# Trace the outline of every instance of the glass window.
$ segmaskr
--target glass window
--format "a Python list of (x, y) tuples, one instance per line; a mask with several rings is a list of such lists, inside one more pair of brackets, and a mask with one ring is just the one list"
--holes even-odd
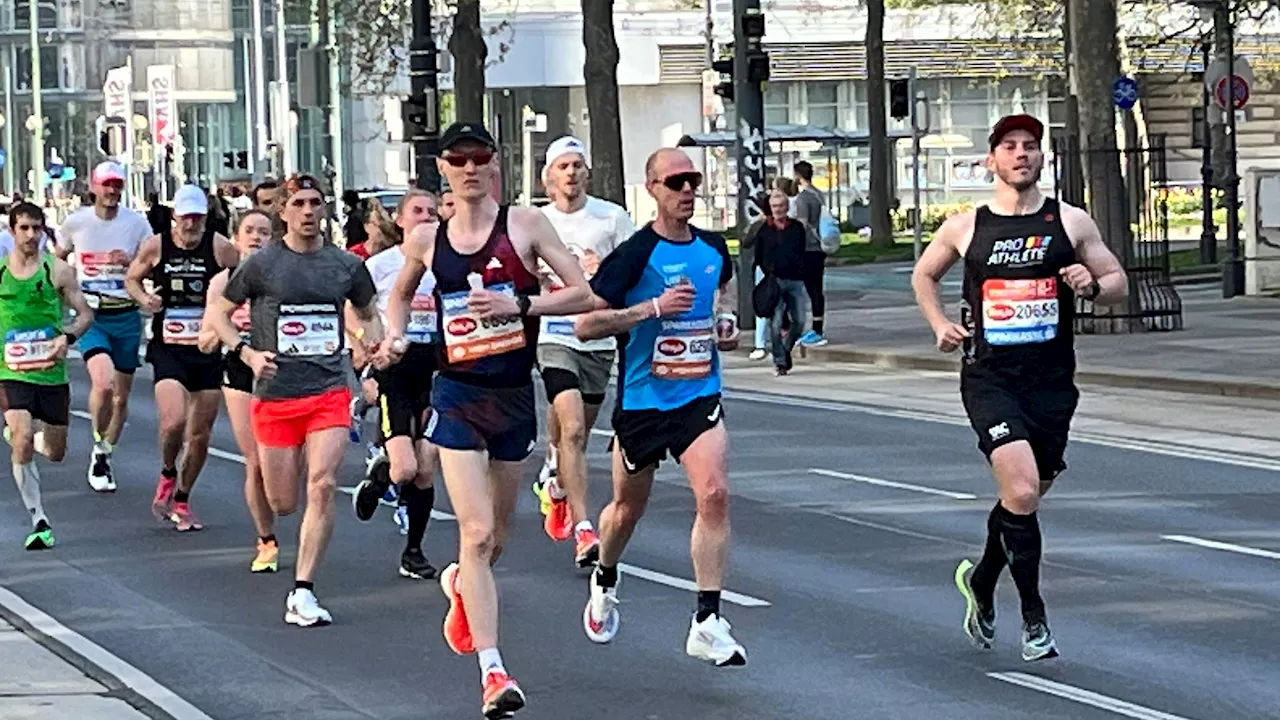
[(818, 105), (837, 104), (838, 100), (838, 94), (837, 83), (833, 82), (808, 82), (806, 86), (807, 100), (810, 105)]
[[(45, 89), (56, 89), (60, 87), (59, 83), (60, 67), (58, 46), (46, 45), (40, 47), (40, 88)], [(31, 59), (29, 48), (19, 46), (16, 50), (16, 65), (15, 69), (17, 89), (22, 90), (30, 90), (32, 86)]]
[(764, 110), (766, 126), (776, 126), (790, 123), (790, 103), (789, 99), (790, 89), (790, 83), (771, 83), (766, 86), (764, 93)]
[[(38, 17), (39, 27), (43, 29), (55, 29), (58, 25), (58, 11), (57, 6), (51, 3), (38, 3)], [(30, 20), (29, 9), (31, 0), (16, 0), (14, 15), (15, 29), (28, 29)]]
[(998, 111), (1000, 115), (1019, 113), (1040, 114), (1042, 110), (1042, 93), (1038, 82), (1031, 78), (1011, 78), (1000, 79), (996, 89)]
[(990, 107), (987, 103), (957, 102), (953, 101), (950, 105), (950, 125), (955, 128), (976, 127), (986, 128), (991, 125)]
[(839, 126), (838, 82), (807, 82), (805, 86), (807, 121), (809, 125), (820, 127), (835, 128)]

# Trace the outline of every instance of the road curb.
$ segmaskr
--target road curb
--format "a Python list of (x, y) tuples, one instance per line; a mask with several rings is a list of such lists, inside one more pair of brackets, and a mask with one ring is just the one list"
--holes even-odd
[[(1077, 370), (1076, 381), (1082, 384), (1175, 392), (1214, 396), (1280, 400), (1280, 383), (1230, 377), (1207, 375), (1192, 377), (1139, 372), (1107, 368), (1084, 369)], [(827, 346), (818, 348), (803, 348), (803, 354), (815, 359), (875, 366), (889, 369), (958, 372), (960, 368), (959, 359), (952, 356), (928, 356), (919, 354), (879, 350), (864, 350), (847, 346)]]

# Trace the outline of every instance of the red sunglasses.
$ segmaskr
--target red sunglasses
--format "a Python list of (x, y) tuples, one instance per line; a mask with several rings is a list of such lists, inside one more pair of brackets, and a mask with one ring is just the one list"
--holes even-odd
[(461, 168), (465, 167), (468, 161), (473, 162), (477, 167), (485, 165), (491, 162), (495, 153), (489, 150), (480, 150), (469, 153), (445, 153), (442, 157), (451, 166), (457, 168)]

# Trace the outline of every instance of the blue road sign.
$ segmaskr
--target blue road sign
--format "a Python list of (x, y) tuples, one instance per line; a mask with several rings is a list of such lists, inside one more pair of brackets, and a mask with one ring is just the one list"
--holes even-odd
[(56, 163), (49, 163), (47, 170), (49, 177), (56, 179), (60, 179), (62, 177), (64, 170), (64, 166)]
[(1122, 76), (1115, 81), (1113, 88), (1113, 99), (1116, 106), (1123, 110), (1131, 110), (1137, 102), (1139, 97), (1138, 86), (1135, 80), (1129, 77)]
[(7, 155), (4, 149), (0, 149), (0, 168), (3, 168), (5, 166), (7, 159)]

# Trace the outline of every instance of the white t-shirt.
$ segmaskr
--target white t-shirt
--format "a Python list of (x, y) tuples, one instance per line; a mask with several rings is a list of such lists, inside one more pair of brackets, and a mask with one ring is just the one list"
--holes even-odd
[[(637, 229), (626, 210), (616, 204), (590, 196), (583, 208), (573, 213), (562, 213), (552, 203), (540, 209), (551, 223), (561, 240), (576, 257), (588, 280), (593, 276), (601, 261), (619, 245), (633, 235)], [(577, 316), (543, 316), (538, 343), (558, 344), (582, 351), (608, 351), (616, 349), (616, 340), (612, 337), (588, 341), (578, 340), (573, 331)], [(553, 292), (564, 286), (562, 282), (540, 259), (539, 266), (543, 279), (546, 291)]]
[[(411, 343), (428, 344), (435, 341), (437, 322), (434, 297), (435, 276), (428, 268), (420, 282), (411, 305), (409, 320), (406, 327), (406, 340)], [(385, 327), (390, 294), (394, 287), (398, 276), (407, 260), (400, 245), (384, 250), (365, 261), (377, 291), (377, 307)]]
[[(115, 219), (109, 221), (99, 218), (93, 207), (84, 207), (69, 216), (60, 229), (63, 241), (73, 252), (71, 258), (82, 289), (90, 306), (94, 308), (125, 308), (136, 306), (125, 290), (124, 279), (128, 266), (136, 254), (141, 243), (153, 234), (150, 224), (143, 215), (121, 206)], [(114, 251), (122, 251), (123, 257), (111, 257)]]

